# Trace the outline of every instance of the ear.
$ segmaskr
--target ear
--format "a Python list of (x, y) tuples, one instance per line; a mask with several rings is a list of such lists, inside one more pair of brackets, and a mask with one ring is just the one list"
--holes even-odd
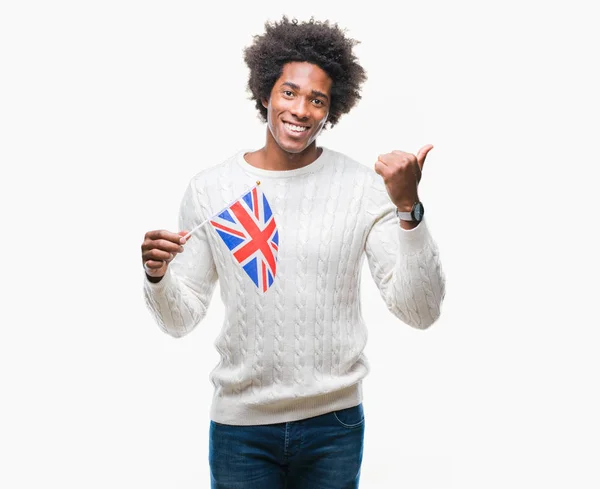
[(268, 99), (263, 99), (262, 102), (263, 107), (267, 108), (268, 110)]

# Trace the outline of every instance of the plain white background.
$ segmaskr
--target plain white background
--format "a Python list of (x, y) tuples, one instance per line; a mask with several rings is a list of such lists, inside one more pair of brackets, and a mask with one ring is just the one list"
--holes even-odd
[(386, 2), (373, 0), (352, 6), (347, 2), (217, 2), (207, 6), (191, 1), (3, 2), (0, 11), (0, 132), (3, 290), (0, 324), (0, 486), (7, 488), (209, 488), (207, 435), (212, 387), (207, 376), (219, 359), (213, 346), (224, 312), (217, 289), (206, 319), (188, 336), (177, 341), (159, 331), (142, 299), (141, 241), (146, 230), (176, 227), (179, 202), (190, 177), (242, 148), (259, 148), (266, 133), (245, 90), (247, 75), (241, 52), (268, 20), (289, 17), (331, 19), (362, 43), (355, 50), (369, 77), (358, 106), (318, 142), (372, 166), (378, 154), (396, 149), (413, 152), (432, 142), (420, 191), (447, 276), (447, 293), (441, 319), (426, 332), (414, 330), (395, 319), (384, 306), (366, 268), (362, 276), (363, 312), (370, 331), (366, 353), (373, 369), (364, 382), (366, 435), (361, 487), (433, 489), (565, 487), (599, 488), (600, 425), (598, 333), (597, 181), (592, 170), (599, 164), (598, 29), (589, 2)]

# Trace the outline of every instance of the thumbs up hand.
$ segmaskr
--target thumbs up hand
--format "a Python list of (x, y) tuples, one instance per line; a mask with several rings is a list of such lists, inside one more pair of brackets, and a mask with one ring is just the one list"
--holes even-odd
[(378, 159), (374, 166), (375, 172), (382, 176), (391, 200), (400, 211), (406, 212), (410, 212), (414, 204), (419, 201), (418, 192), (418, 185), (420, 181), (425, 160), (428, 153), (434, 146), (429, 144), (420, 149), (416, 155), (398, 150), (395, 150), (390, 153), (379, 155)]

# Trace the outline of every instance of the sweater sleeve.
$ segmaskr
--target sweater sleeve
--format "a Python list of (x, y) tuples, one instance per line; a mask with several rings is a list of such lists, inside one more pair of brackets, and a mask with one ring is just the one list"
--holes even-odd
[[(176, 338), (189, 334), (205, 316), (217, 281), (217, 273), (208, 240), (208, 224), (203, 226), (187, 239), (183, 252), (178, 254), (170, 264), (163, 279), (157, 283), (150, 282), (144, 273), (144, 294), (147, 305), (162, 331)], [(204, 220), (198, 201), (198, 193), (193, 179), (188, 186), (181, 203), (179, 215), (179, 230), (191, 230)]]
[(432, 325), (440, 315), (442, 302), (445, 294), (445, 277), (442, 269), (437, 246), (430, 234), (425, 219), (411, 230), (402, 229), (395, 213), (395, 207), (389, 198), (381, 177), (376, 175), (366, 203), (367, 215), (372, 224), (365, 242), (365, 250), (371, 274), (389, 310), (404, 323), (419, 329), (424, 329)]

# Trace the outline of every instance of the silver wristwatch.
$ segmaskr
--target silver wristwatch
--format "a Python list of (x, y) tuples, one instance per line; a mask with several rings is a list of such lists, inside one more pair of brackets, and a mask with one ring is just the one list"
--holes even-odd
[(399, 219), (406, 221), (410, 221), (421, 222), (423, 218), (424, 214), (424, 208), (422, 202), (415, 202), (410, 212), (405, 212), (399, 211), (396, 207), (396, 214)]

